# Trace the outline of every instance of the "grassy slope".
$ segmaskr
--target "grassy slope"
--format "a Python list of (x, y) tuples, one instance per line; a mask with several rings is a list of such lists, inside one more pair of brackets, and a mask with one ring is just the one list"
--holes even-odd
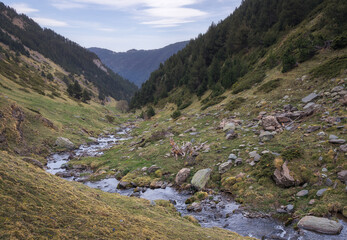
[(206, 229), (197, 226), (185, 219), (181, 218), (172, 205), (167, 202), (157, 201), (157, 205), (153, 207), (147, 200), (121, 196), (117, 194), (105, 193), (99, 190), (91, 189), (79, 183), (66, 181), (52, 175), (4, 152), (0, 152), (0, 239), (7, 239), (247, 239), (229, 231), (216, 228)]

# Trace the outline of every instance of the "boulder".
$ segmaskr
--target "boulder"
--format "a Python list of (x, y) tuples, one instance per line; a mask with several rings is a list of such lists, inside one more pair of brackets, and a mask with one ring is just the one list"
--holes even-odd
[(238, 137), (238, 134), (232, 129), (230, 130), (226, 133), (226, 140), (229, 140), (234, 139)]
[(22, 160), (26, 162), (36, 166), (43, 169), (43, 164), (39, 161), (35, 159), (27, 158), (23, 158)]
[(340, 233), (343, 227), (341, 224), (335, 221), (325, 218), (310, 216), (304, 216), (298, 223), (298, 227), (301, 228), (312, 231), (325, 234), (335, 235)]
[(296, 195), (298, 197), (302, 197), (308, 195), (308, 190), (303, 190), (299, 191)]
[(345, 144), (346, 142), (346, 140), (342, 139), (331, 139), (330, 138), (329, 143), (336, 144)]
[(206, 168), (208, 169), (202, 169), (195, 173), (192, 179), (191, 184), (195, 187), (199, 189), (203, 189), (206, 185), (210, 178), (210, 175), (212, 171), (210, 168)]
[(236, 160), (237, 158), (238, 157), (234, 154), (230, 154), (228, 157), (228, 159), (232, 160)]
[(131, 188), (131, 184), (129, 182), (121, 181), (120, 181), (117, 186), (117, 189), (126, 189)]
[(302, 99), (303, 104), (304, 103), (307, 103), (312, 101), (318, 97), (319, 95), (315, 93), (312, 93)]
[(162, 188), (162, 187), (164, 184), (164, 182), (155, 180), (153, 180), (150, 184), (150, 188), (153, 189)]
[(243, 160), (242, 158), (237, 158), (235, 161), (235, 165), (237, 166), (242, 164)]
[(235, 130), (236, 126), (233, 122), (229, 122), (225, 123), (225, 124), (223, 128), (223, 131), (231, 130)]
[(274, 173), (273, 177), (277, 185), (278, 185), (281, 187), (290, 187), (295, 185), (295, 181), (294, 179), (290, 174), (289, 168), (287, 166), (287, 161), (282, 165), (280, 170), (278, 169), (275, 170)]
[(324, 195), (323, 194), (327, 191), (327, 188), (323, 188), (325, 189), (321, 189), (317, 191), (316, 196), (320, 197)]
[(193, 203), (187, 207), (187, 210), (190, 211), (198, 212), (202, 211), (202, 207), (200, 203), (195, 202)]
[(340, 151), (345, 152), (347, 152), (347, 144), (342, 145), (340, 147)]
[(276, 117), (272, 116), (267, 116), (262, 118), (262, 125), (265, 131), (275, 131), (276, 129), (280, 129), (281, 127), (281, 126), (277, 120)]
[(190, 169), (188, 168), (184, 168), (182, 169), (178, 172), (176, 176), (175, 181), (177, 185), (180, 185), (186, 181), (190, 173)]
[(71, 172), (57, 172), (55, 175), (62, 178), (68, 178), (73, 176)]
[(309, 126), (306, 131), (307, 133), (311, 133), (319, 130), (322, 128), (319, 126)]
[(276, 116), (278, 117), (276, 118), (279, 123), (287, 123), (292, 122), (292, 120), (284, 115), (278, 115), (280, 116)]
[(253, 151), (249, 153), (249, 156), (254, 159), (252, 160), (255, 162), (259, 162), (259, 161), (261, 157), (256, 151)]
[(343, 182), (347, 182), (347, 170), (343, 170), (343, 171), (338, 172), (338, 179)]
[(223, 163), (219, 166), (219, 173), (222, 174), (226, 172), (230, 169), (232, 165), (232, 161), (228, 161)]
[(149, 173), (153, 173), (161, 168), (155, 165), (153, 165), (147, 169), (148, 174)]
[(75, 146), (69, 139), (62, 137), (58, 137), (56, 140), (55, 145), (60, 148), (73, 149), (75, 148)]
[(266, 131), (262, 131), (259, 136), (259, 140), (262, 142), (269, 141), (274, 138), (274, 134), (270, 132)]

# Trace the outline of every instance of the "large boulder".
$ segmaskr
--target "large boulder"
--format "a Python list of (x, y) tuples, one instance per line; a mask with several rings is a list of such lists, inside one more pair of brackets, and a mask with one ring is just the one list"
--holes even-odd
[(186, 181), (190, 173), (190, 169), (188, 168), (184, 168), (182, 169), (178, 172), (176, 176), (175, 181), (177, 185), (180, 185)]
[(335, 221), (325, 218), (310, 216), (306, 216), (300, 220), (297, 227), (312, 231), (325, 234), (335, 235), (340, 233), (343, 227), (341, 224)]
[(267, 116), (262, 118), (262, 125), (265, 131), (275, 131), (276, 129), (280, 129), (281, 127), (281, 126), (277, 120), (275, 116)]
[(210, 175), (212, 171), (210, 168), (206, 168), (208, 169), (202, 169), (195, 173), (191, 181), (191, 184), (195, 187), (199, 189), (203, 189), (206, 185), (210, 178)]
[(303, 104), (304, 103), (307, 103), (312, 101), (316, 99), (319, 95), (315, 93), (312, 93), (308, 95), (302, 99)]
[(347, 182), (347, 170), (342, 170), (344, 171), (340, 171), (338, 174), (338, 179), (343, 182)]
[(62, 137), (58, 137), (56, 140), (55, 145), (60, 148), (73, 149), (75, 148), (75, 145), (67, 138)]
[(274, 173), (273, 178), (275, 180), (276, 184), (280, 186), (281, 187), (290, 187), (295, 185), (295, 181), (294, 179), (290, 174), (289, 168), (287, 166), (287, 160), (281, 167), (281, 169), (276, 169)]

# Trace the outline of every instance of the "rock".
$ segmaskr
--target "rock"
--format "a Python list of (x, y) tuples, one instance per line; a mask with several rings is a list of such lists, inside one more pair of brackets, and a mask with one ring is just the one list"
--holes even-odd
[(328, 177), (325, 181), (325, 185), (328, 186), (332, 186), (333, 184), (332, 180), (329, 178)]
[(147, 172), (148, 168), (146, 167), (144, 167), (140, 170), (143, 172)]
[(301, 219), (298, 223), (298, 227), (301, 228), (312, 231), (325, 234), (335, 235), (340, 233), (343, 227), (341, 224), (335, 221), (327, 219), (328, 218), (323, 218), (311, 216), (305, 216), (305, 217)]
[(229, 140), (234, 139), (238, 137), (238, 134), (233, 130), (229, 130), (226, 134), (226, 140)]
[(315, 199), (311, 199), (309, 202), (309, 205), (313, 205), (315, 203)]
[(326, 190), (327, 192), (327, 188), (323, 188), (325, 189), (321, 189), (317, 191), (316, 196), (321, 197), (325, 192)]
[(243, 160), (242, 158), (237, 158), (235, 161), (235, 165), (237, 166), (242, 164)]
[(276, 118), (279, 123), (288, 123), (292, 121), (291, 119), (285, 116), (281, 115), (279, 116), (276, 117)]
[(317, 133), (317, 136), (325, 136), (326, 135), (325, 132), (321, 131), (322, 132)]
[(338, 92), (344, 90), (344, 87), (342, 86), (338, 86), (334, 87), (331, 91), (332, 92)]
[(327, 168), (322, 168), (322, 172), (327, 172), (328, 171)]
[(319, 126), (309, 126), (306, 131), (307, 133), (311, 133), (317, 131), (322, 127)]
[(269, 141), (274, 138), (274, 134), (270, 132), (266, 131), (262, 131), (259, 136), (260, 141), (262, 142)]
[(147, 172), (149, 173), (153, 173), (161, 168), (155, 165), (152, 165), (152, 166), (148, 168)]
[(187, 207), (187, 210), (190, 211), (198, 212), (202, 211), (202, 207), (200, 203), (195, 202), (193, 203)]
[(310, 102), (306, 104), (303, 108), (305, 110), (311, 108), (313, 108), (316, 104), (314, 102)]
[(131, 184), (129, 182), (121, 181), (120, 181), (117, 186), (117, 189), (126, 189), (131, 188)]
[(231, 130), (235, 130), (236, 126), (233, 122), (229, 122), (225, 123), (225, 124), (223, 128), (223, 131)]
[(164, 182), (155, 180), (153, 180), (150, 184), (150, 188), (153, 189), (162, 188), (162, 187), (164, 184)]
[(36, 166), (42, 169), (43, 169), (43, 164), (39, 161), (35, 159), (27, 158), (23, 158), (22, 160), (26, 162)]
[(257, 164), (253, 161), (252, 161), (248, 164), (253, 167), (254, 166)]
[(347, 182), (347, 170), (343, 170), (343, 171), (338, 172), (338, 179), (343, 182), (345, 182), (343, 183)]
[(73, 149), (75, 148), (74, 144), (68, 139), (63, 137), (58, 137), (56, 140), (55, 145), (60, 148)]
[(73, 176), (71, 172), (57, 172), (55, 175), (62, 178), (68, 178)]
[(175, 181), (177, 185), (180, 185), (186, 181), (190, 173), (190, 169), (188, 168), (184, 168), (182, 169), (178, 172), (176, 176)]
[(202, 169), (195, 173), (192, 179), (191, 184), (195, 187), (199, 189), (203, 189), (206, 185), (210, 178), (210, 175), (212, 171), (210, 168), (206, 168), (208, 169)]
[(219, 166), (219, 173), (222, 174), (226, 172), (230, 169), (232, 165), (232, 161), (228, 161), (223, 163)]
[(340, 147), (340, 151), (345, 152), (347, 152), (347, 144), (342, 145)]
[(290, 187), (295, 185), (295, 181), (293, 177), (290, 174), (290, 172), (287, 166), (287, 161), (282, 165), (281, 170), (277, 169), (274, 172), (274, 173), (273, 177), (277, 185), (281, 186), (282, 187)]
[(337, 139), (339, 138), (335, 135), (331, 135), (333, 134), (329, 135), (329, 140)]
[(276, 129), (280, 129), (281, 127), (281, 126), (278, 122), (276, 118), (277, 117), (271, 116), (267, 116), (262, 118), (262, 125), (264, 130), (267, 131), (275, 131)]
[(256, 151), (253, 151), (249, 153), (249, 155), (252, 159), (253, 157), (254, 162), (259, 162), (259, 161), (261, 157)]
[(307, 103), (312, 101), (318, 97), (319, 95), (315, 93), (312, 93), (302, 99), (303, 104), (304, 103)]
[(156, 204), (154, 200), (150, 200), (150, 206), (156, 206)]
[(303, 190), (299, 191), (296, 195), (298, 197), (302, 197), (308, 195), (308, 190)]
[(345, 144), (346, 142), (346, 140), (342, 139), (331, 139), (330, 138), (329, 143), (336, 144)]
[(237, 158), (238, 157), (234, 154), (230, 154), (228, 157), (228, 159), (232, 160), (236, 160)]
[(293, 212), (294, 208), (294, 205), (290, 204), (286, 206), (286, 211), (289, 213)]

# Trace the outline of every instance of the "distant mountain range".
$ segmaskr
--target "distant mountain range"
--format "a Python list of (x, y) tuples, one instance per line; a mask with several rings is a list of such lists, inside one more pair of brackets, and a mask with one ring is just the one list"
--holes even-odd
[(133, 49), (126, 52), (115, 52), (105, 49), (93, 47), (88, 49), (98, 55), (102, 62), (115, 72), (139, 86), (149, 78), (151, 73), (159, 67), (160, 63), (162, 63), (170, 57), (185, 47), (190, 41), (185, 41), (181, 42), (175, 43), (159, 49), (149, 50), (137, 50)]

